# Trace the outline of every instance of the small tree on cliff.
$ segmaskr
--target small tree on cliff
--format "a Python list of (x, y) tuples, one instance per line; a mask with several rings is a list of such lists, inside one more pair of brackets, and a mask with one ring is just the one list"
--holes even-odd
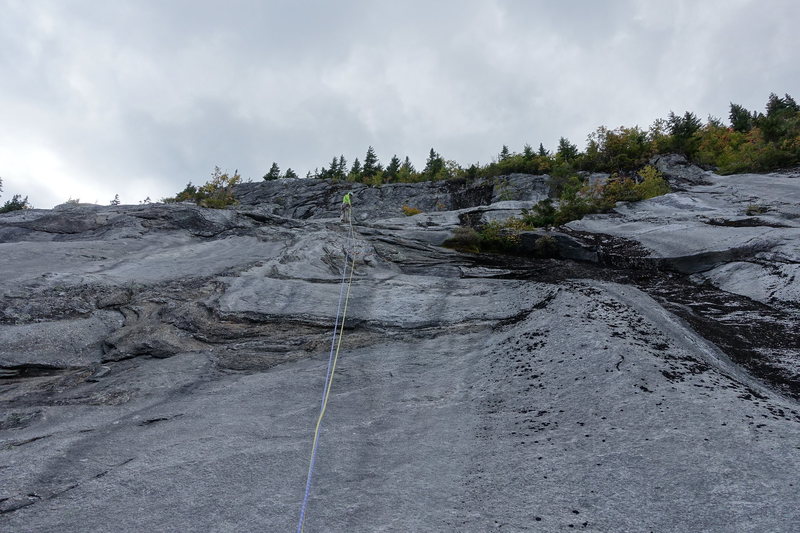
[(384, 172), (384, 178), (386, 182), (392, 182), (397, 180), (399, 170), (401, 166), (401, 162), (395, 153), (392, 157)]
[(347, 177), (348, 181), (360, 181), (362, 174), (362, 167), (361, 163), (357, 157), (354, 161), (350, 171)]
[(426, 164), (422, 172), (423, 179), (430, 180), (442, 179), (446, 169), (445, 168), (446, 162), (443, 157), (432, 148), (431, 147)]
[(269, 170), (263, 177), (264, 181), (269, 181), (279, 179), (281, 176), (280, 169), (276, 162), (273, 162)]
[(378, 173), (382, 171), (382, 168), (372, 146), (369, 145), (365, 158), (361, 174), (362, 178), (367, 179), (374, 177)]
[(562, 161), (566, 162), (570, 162), (577, 158), (579, 153), (578, 148), (575, 144), (570, 143), (568, 139), (562, 136), (559, 140), (558, 149), (557, 147), (556, 157)]
[(28, 198), (26, 195), (24, 198), (18, 194), (14, 194), (11, 200), (6, 201), (4, 205), (0, 209), (0, 213), (5, 213), (18, 210), (29, 209), (32, 207), (28, 202)]

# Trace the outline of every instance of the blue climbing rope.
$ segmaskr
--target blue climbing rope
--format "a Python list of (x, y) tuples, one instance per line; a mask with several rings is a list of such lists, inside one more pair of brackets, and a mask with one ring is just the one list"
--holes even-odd
[[(304, 495), (297, 527), (297, 533), (303, 533), (304, 523), (316, 459), (321, 423), (325, 413), (339, 352), (341, 347), (341, 343), (353, 274), (355, 267), (355, 255), (353, 251), (354, 239), (351, 214), (350, 218), (349, 231), (350, 250), (344, 249), (344, 264), (340, 286), (340, 292), (332, 338), (330, 351), (320, 409), (315, 428), (311, 454)], [(350, 262), (350, 278), (345, 282), (348, 266)], [(345, 294), (345, 284), (348, 289)], [(344, 309), (341, 308), (344, 301)]]

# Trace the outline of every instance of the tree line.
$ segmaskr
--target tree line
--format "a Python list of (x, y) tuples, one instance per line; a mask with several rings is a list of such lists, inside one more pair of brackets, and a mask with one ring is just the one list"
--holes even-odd
[[(692, 112), (677, 114), (670, 112), (666, 118), (657, 118), (649, 128), (643, 129), (638, 126), (610, 129), (602, 125), (587, 136), (586, 148), (582, 151), (566, 137), (561, 137), (552, 153), (540, 143), (537, 149), (526, 143), (518, 153), (503, 145), (496, 157), (487, 164), (474, 163), (466, 167), (445, 158), (431, 147), (424, 168), (417, 171), (407, 155), (402, 159), (395, 153), (386, 165), (382, 165), (373, 147), (369, 146), (362, 160), (357, 157), (349, 165), (343, 154), (334, 156), (328, 164), (307, 174), (306, 178), (329, 179), (374, 185), (460, 178), (471, 179), (490, 177), (514, 173), (547, 174), (563, 179), (579, 171), (629, 174), (643, 167), (653, 155), (675, 153), (684, 154), (690, 161), (723, 174), (750, 172), (766, 172), (800, 163), (800, 107), (790, 95), (778, 96), (773, 92), (768, 98), (764, 112), (751, 111), (736, 103), (730, 103), (728, 125), (718, 118), (709, 116), (705, 123)], [(283, 175), (275, 162), (263, 179), (296, 178), (297, 174), (290, 168)]]

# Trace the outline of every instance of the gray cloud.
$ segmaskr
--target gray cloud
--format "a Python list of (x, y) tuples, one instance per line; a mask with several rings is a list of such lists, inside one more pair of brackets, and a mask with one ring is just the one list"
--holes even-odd
[(382, 159), (407, 154), (420, 166), (430, 147), (464, 164), (490, 160), (503, 143), (519, 150), (524, 142), (552, 147), (562, 134), (580, 145), (597, 126), (646, 125), (674, 110), (725, 117), (729, 100), (760, 110), (769, 92), (795, 92), (800, 77), (794, 56), (800, 42), (792, 23), (800, 18), (800, 5), (791, 0), (729, 0), (653, 2), (646, 0), (535, 2), (526, 1), (358, 2), (241, 1), (31, 2), (0, 0), (0, 102), (0, 174), (5, 180), (4, 198), (16, 192), (30, 195), (35, 206), (50, 206), (71, 196), (105, 203), (117, 192), (126, 203), (173, 194), (189, 181), (204, 182), (215, 164), (259, 180), (273, 160), (302, 174), (342, 153), (351, 161), (373, 145)]

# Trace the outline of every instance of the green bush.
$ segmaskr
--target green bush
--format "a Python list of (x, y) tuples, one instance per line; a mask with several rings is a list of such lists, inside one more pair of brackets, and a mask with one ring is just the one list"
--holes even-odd
[(669, 185), (658, 170), (649, 165), (639, 171), (639, 175), (642, 179), (637, 183), (632, 177), (623, 177), (613, 174), (604, 185), (590, 186), (574, 174), (562, 182), (562, 192), (557, 209), (549, 198), (539, 202), (529, 210), (522, 210), (521, 222), (530, 228), (562, 225), (592, 213), (602, 213), (614, 208), (618, 201), (638, 201), (669, 193)]
[(221, 209), (237, 203), (233, 193), (233, 187), (237, 184), (241, 183), (241, 177), (236, 170), (233, 176), (229, 176), (228, 172), (223, 173), (219, 167), (215, 166), (210, 180), (200, 187), (195, 187), (190, 181), (184, 190), (176, 194), (176, 196), (171, 198), (164, 198), (162, 201), (166, 203), (171, 203), (185, 201), (191, 201), (203, 207)]
[(487, 223), (480, 227), (477, 233), (479, 238), (478, 246), (481, 251), (492, 252), (507, 252), (516, 248), (519, 244), (520, 240), (518, 230), (519, 228), (513, 226), (519, 221), (512, 219), (504, 223), (493, 221)]
[(553, 204), (553, 200), (548, 198), (539, 202), (530, 209), (532, 210), (524, 209), (522, 211), (522, 219), (524, 223), (532, 227), (545, 227), (555, 225), (557, 210)]
[(6, 201), (4, 205), (0, 209), (0, 213), (7, 213), (13, 211), (26, 209), (30, 209), (32, 206), (29, 204), (27, 196), (23, 198), (20, 194), (15, 194), (10, 200)]
[(635, 190), (640, 200), (647, 199), (666, 194), (670, 192), (669, 185), (658, 170), (652, 166), (648, 165), (638, 172), (642, 179), (642, 181), (634, 186)]

